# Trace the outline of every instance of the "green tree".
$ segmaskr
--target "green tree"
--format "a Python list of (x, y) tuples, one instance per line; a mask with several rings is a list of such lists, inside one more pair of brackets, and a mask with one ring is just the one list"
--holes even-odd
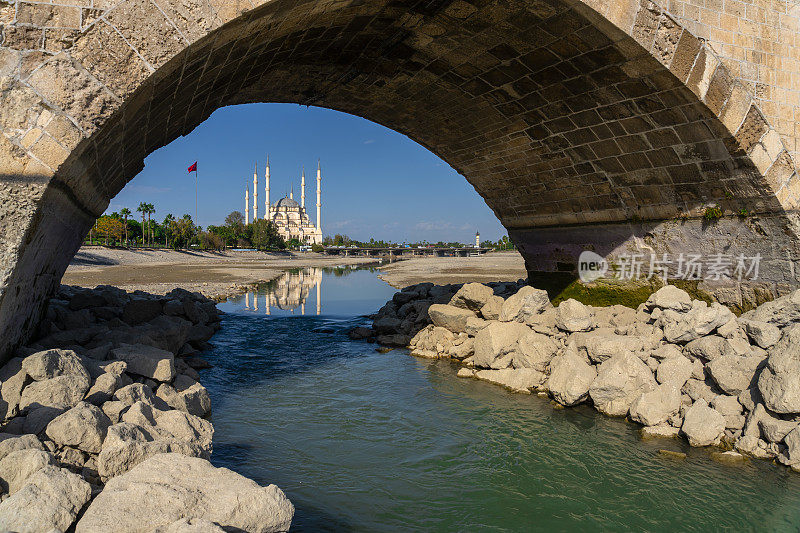
[(253, 246), (259, 250), (274, 249), (283, 249), (286, 245), (283, 239), (278, 233), (277, 227), (270, 221), (262, 219), (257, 219), (251, 224), (249, 228), (251, 232), (251, 241)]
[(142, 219), (142, 245), (145, 246), (145, 230), (146, 226), (145, 221), (147, 214), (148, 208), (148, 204), (144, 202), (140, 202), (139, 206), (137, 207), (136, 211), (141, 213)]
[(165, 247), (169, 247), (169, 239), (172, 237), (171, 232), (172, 223), (175, 219), (174, 215), (170, 213), (165, 216), (165, 217), (162, 223), (165, 239)]

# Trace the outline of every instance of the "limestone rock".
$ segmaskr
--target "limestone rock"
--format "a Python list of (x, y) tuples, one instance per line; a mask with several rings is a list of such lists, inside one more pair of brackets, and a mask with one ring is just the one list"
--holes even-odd
[(599, 365), (597, 377), (590, 386), (589, 393), (597, 409), (605, 414), (612, 416), (624, 416), (628, 414), (629, 408), (634, 399), (642, 392), (649, 392), (657, 386), (651, 371), (641, 359), (629, 353), (622, 353), (611, 358)]
[(115, 391), (113, 398), (122, 402), (125, 406), (129, 406), (139, 401), (143, 401), (154, 406), (157, 399), (151, 388), (149, 386), (139, 383), (133, 383), (133, 384), (126, 386)]
[(288, 531), (294, 512), (294, 507), (279, 488), (274, 485), (262, 487), (251, 480), (224, 468), (215, 468), (206, 460), (186, 457), (178, 454), (159, 454), (139, 464), (125, 474), (112, 479), (90, 505), (76, 527), (76, 533), (93, 533), (99, 531), (148, 531), (169, 525), (179, 519), (204, 519), (219, 525), (227, 530), (259, 532)]
[(666, 285), (651, 295), (645, 303), (645, 308), (651, 310), (655, 308), (666, 309), (670, 309), (676, 311), (688, 311), (692, 306), (692, 300), (688, 293), (672, 285)]
[(469, 317), (464, 328), (464, 333), (474, 336), (478, 334), (478, 332), (484, 328), (489, 325), (489, 321), (481, 318), (475, 317)]
[(747, 320), (753, 320), (761, 322), (766, 322), (782, 328), (794, 323), (800, 322), (800, 288), (791, 293), (769, 302), (764, 303), (755, 309), (743, 314), (741, 318)]
[(28, 374), (22, 368), (22, 359), (17, 357), (13, 358), (0, 369), (0, 382), (2, 382), (2, 386), (0, 386), (0, 419), (12, 417), (17, 414), (23, 388)]
[(110, 420), (100, 408), (86, 402), (82, 402), (56, 418), (47, 425), (46, 432), (48, 438), (57, 444), (63, 446), (71, 446), (90, 453), (100, 453), (108, 428), (111, 424)]
[(55, 530), (67, 531), (76, 519), (78, 513), (91, 497), (91, 487), (82, 477), (67, 470), (53, 466), (45, 466), (29, 477), (23, 487), (0, 504), (0, 530), (24, 533), (35, 533)]
[(160, 416), (167, 416), (161, 423), (160, 427), (142, 427), (134, 424), (123, 422), (110, 427), (97, 461), (97, 470), (102, 479), (108, 479), (124, 473), (148, 458), (161, 453), (178, 453), (189, 456), (209, 458), (213, 428), (207, 421), (176, 411), (170, 411)]
[(694, 301), (690, 311), (683, 313), (671, 310), (664, 311), (659, 320), (660, 324), (664, 331), (666, 340), (671, 343), (685, 343), (709, 334), (735, 317), (729, 309), (715, 302), (709, 306), (706, 302)]
[(175, 381), (175, 388), (167, 384), (162, 384), (157, 391), (157, 397), (162, 399), (171, 407), (199, 417), (203, 417), (209, 414), (211, 410), (211, 399), (206, 389), (199, 383), (186, 376), (178, 376)]
[(156, 423), (156, 430), (160, 436), (172, 438), (187, 443), (195, 444), (201, 448), (207, 455), (211, 455), (214, 430), (212, 424), (208, 421), (184, 412), (175, 410), (171, 410), (160, 414), (157, 418)]
[(428, 312), (434, 326), (443, 327), (455, 333), (463, 332), (466, 330), (467, 320), (471, 318), (477, 318), (474, 312), (468, 309), (457, 307), (450, 305), (434, 304), (429, 307)]
[(462, 378), (471, 378), (475, 377), (475, 371), (471, 369), (466, 367), (461, 367), (458, 371), (456, 375), (457, 377)]
[(785, 437), (798, 426), (798, 422), (794, 421), (782, 420), (769, 415), (768, 415), (759, 419), (759, 426), (761, 430), (761, 433), (767, 442), (778, 443), (784, 440)]
[(795, 465), (800, 464), (800, 427), (796, 427), (787, 433), (783, 439), (786, 446), (785, 457), (786, 457), (782, 462), (787, 465)]
[(15, 451), (29, 449), (45, 451), (45, 448), (36, 436), (31, 434), (20, 435), (20, 436), (4, 434), (0, 434), (1, 439), (0, 442), (0, 461), (9, 454)]
[(514, 322), (496, 322), (492, 321), (488, 326), (480, 330), (474, 340), (474, 356), (473, 361), (476, 367), (499, 369), (508, 367), (511, 363), (519, 338), (531, 331), (528, 326)]
[(687, 381), (681, 391), (685, 393), (693, 400), (696, 401), (700, 399), (704, 399), (708, 402), (711, 402), (718, 394), (707, 381), (692, 378)]
[(30, 409), (23, 425), (23, 433), (38, 434), (42, 432), (53, 419), (64, 413), (68, 409), (65, 407), (46, 407), (44, 406)]
[(160, 314), (163, 308), (159, 300), (147, 298), (131, 298), (129, 302), (123, 307), (122, 320), (131, 325), (135, 325), (152, 320)]
[(551, 373), (547, 383), (547, 387), (555, 400), (562, 405), (569, 406), (577, 404), (587, 399), (590, 386), (597, 376), (595, 368), (587, 363), (584, 359), (573, 352), (567, 351), (551, 361)]
[(761, 348), (768, 349), (779, 341), (781, 336), (781, 332), (779, 328), (773, 324), (756, 320), (739, 319), (739, 321), (750, 339)]
[(480, 313), (483, 318), (487, 320), (498, 320), (505, 300), (501, 297), (497, 296), (491, 296), (480, 310)]
[(128, 408), (121, 416), (121, 421), (132, 424), (145, 427), (156, 425), (156, 421), (157, 411), (150, 405), (142, 401), (138, 401)]
[(0, 479), (2, 482), (4, 491), (9, 494), (13, 494), (23, 487), (28, 478), (36, 472), (48, 465), (54, 465), (55, 461), (53, 457), (49, 452), (33, 449), (24, 449), (16, 451), (10, 453), (0, 461)]
[(624, 335), (619, 335), (602, 331), (594, 332), (576, 333), (569, 337), (568, 344), (573, 344), (580, 354), (584, 354), (592, 361), (600, 363), (609, 359), (614, 356), (624, 353), (635, 353), (643, 351), (646, 347), (646, 343), (639, 337)]
[(513, 356), (512, 365), (515, 368), (532, 368), (541, 372), (545, 372), (551, 360), (559, 350), (559, 345), (549, 337), (533, 331), (529, 331), (522, 334), (518, 340), (518, 345), (516, 351)]
[(678, 355), (663, 360), (656, 369), (656, 378), (659, 383), (664, 384), (668, 383), (673, 385), (680, 390), (684, 385), (688, 379), (692, 378), (693, 367), (692, 362), (682, 355)]
[(725, 417), (710, 406), (703, 398), (695, 402), (686, 412), (681, 430), (683, 434), (687, 437), (691, 446), (708, 446), (717, 444), (720, 440), (725, 429)]
[(504, 302), (500, 313), (499, 320), (505, 322), (513, 321), (527, 323), (547, 308), (551, 306), (547, 292), (543, 290), (538, 289), (528, 286), (524, 286), (515, 294), (511, 296)]
[(800, 413), (800, 323), (786, 328), (782, 338), (772, 349), (766, 363), (758, 379), (758, 387), (764, 400), (765, 405), (771, 410), (778, 413)]
[(457, 291), (450, 301), (449, 305), (462, 308), (467, 309), (476, 313), (482, 309), (494, 295), (494, 292), (492, 288), (480, 283), (466, 283)]
[(763, 365), (764, 359), (760, 357), (742, 357), (734, 355), (727, 355), (714, 360), (706, 366), (711, 376), (723, 391), (730, 395), (736, 396), (755, 383), (757, 370)]
[(88, 375), (68, 374), (41, 381), (36, 381), (28, 385), (23, 389), (20, 402), (20, 409), (24, 411), (33, 408), (42, 406), (51, 407), (72, 407), (82, 400), (89, 387), (89, 380)]
[(52, 349), (32, 354), (24, 359), (22, 363), (22, 368), (30, 377), (36, 381), (42, 381), (64, 375), (76, 375), (81, 376), (88, 381), (90, 378), (89, 374), (83, 365), (79, 356), (71, 350)]
[(665, 424), (669, 418), (678, 412), (680, 408), (681, 402), (680, 392), (671, 382), (657, 386), (654, 390), (640, 394), (633, 402), (630, 406), (630, 415), (631, 419), (646, 426), (655, 426)]
[(640, 430), (640, 434), (643, 439), (662, 438), (677, 438), (680, 432), (679, 428), (669, 425), (663, 424), (656, 426), (648, 426), (644, 427)]
[(132, 373), (163, 382), (168, 382), (173, 380), (176, 374), (174, 364), (174, 354), (170, 352), (142, 344), (121, 344), (120, 347), (116, 348), (111, 351), (112, 357), (127, 362), (127, 371)]
[(556, 318), (555, 322), (558, 329), (569, 332), (587, 331), (593, 327), (593, 314), (591, 309), (576, 300), (570, 298), (560, 303), (556, 310)]
[(544, 373), (532, 368), (507, 368), (496, 370), (479, 370), (474, 373), (474, 377), (500, 385), (509, 389), (515, 392), (530, 394), (532, 389), (535, 389), (545, 381), (546, 377)]

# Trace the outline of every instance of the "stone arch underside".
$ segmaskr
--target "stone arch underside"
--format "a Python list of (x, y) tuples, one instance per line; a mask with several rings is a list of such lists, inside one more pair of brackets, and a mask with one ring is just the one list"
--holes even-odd
[[(6, 354), (34, 329), (45, 299), (56, 285), (92, 223), (124, 185), (139, 172), (148, 153), (189, 132), (221, 106), (253, 102), (288, 102), (326, 107), (365, 117), (405, 134), (431, 150), (464, 175), (508, 229), (532, 271), (572, 262), (585, 246), (608, 256), (634, 246), (663, 251), (680, 251), (694, 246), (731, 252), (759, 248), (768, 259), (765, 271), (771, 284), (793, 284), (800, 187), (793, 160), (748, 93), (710, 49), (653, 2), (553, 0), (376, 0), (302, 1), (126, 0), (104, 7), (96, 0), (93, 9), (0, 1), (3, 40), (0, 46), (0, 226), (0, 354)], [(710, 204), (720, 204), (730, 213), (745, 209), (748, 218), (727, 217), (710, 227), (702, 222), (703, 210)]]

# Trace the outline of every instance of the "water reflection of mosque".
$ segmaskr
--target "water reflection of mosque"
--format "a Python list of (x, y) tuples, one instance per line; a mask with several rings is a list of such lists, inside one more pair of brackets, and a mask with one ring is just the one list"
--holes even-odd
[(285, 311), (293, 312), (299, 307), (301, 316), (306, 314), (305, 303), (309, 296), (312, 288), (315, 289), (316, 314), (321, 315), (321, 283), (323, 275), (323, 268), (310, 267), (294, 271), (288, 271), (260, 288), (258, 292), (245, 292), (245, 308), (255, 311), (259, 311), (260, 304), (259, 300), (263, 297), (263, 308), (266, 315), (270, 315), (273, 307)]

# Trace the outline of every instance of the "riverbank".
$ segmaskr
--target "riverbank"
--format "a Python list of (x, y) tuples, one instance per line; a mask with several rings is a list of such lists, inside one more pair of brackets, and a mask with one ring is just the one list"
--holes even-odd
[(308, 252), (273, 253), (250, 251), (231, 251), (216, 253), (199, 251), (148, 249), (115, 249), (96, 246), (81, 247), (71, 262), (62, 280), (64, 284), (90, 288), (100, 285), (113, 285), (129, 292), (139, 290), (154, 294), (164, 294), (177, 287), (193, 292), (198, 292), (216, 301), (220, 301), (258, 283), (271, 281), (287, 270), (305, 267), (327, 267), (375, 263), (375, 258), (343, 257), (329, 256)]
[(413, 258), (383, 265), (379, 277), (394, 287), (400, 289), (407, 286), (422, 283), (433, 283), (439, 285), (455, 283), (479, 282), (484, 283), (502, 280), (513, 280), (524, 279), (528, 276), (522, 256), (515, 250), (505, 252), (492, 252), (476, 257), (437, 257)]
[(607, 416), (625, 417), (643, 426), (642, 438), (685, 438), (692, 447), (721, 447), (711, 454), (714, 459), (728, 464), (746, 462), (748, 457), (773, 460), (800, 472), (800, 400), (797, 362), (800, 351), (800, 289), (737, 317), (723, 305), (692, 299), (689, 294), (673, 286), (662, 287), (636, 309), (621, 306), (591, 307), (570, 299), (553, 306), (545, 291), (514, 283), (472, 284), (439, 286), (425, 283), (399, 291), (377, 314), (372, 328), (357, 328), (350, 333), (352, 338), (376, 337), (379, 343), (409, 347), (413, 356), (434, 359), (449, 359), (463, 366), (457, 376), (487, 381), (517, 392), (551, 398), (554, 406), (564, 408), (586, 403)]
[(139, 292), (132, 294), (106, 285), (93, 290), (64, 285), (50, 302), (36, 338), (23, 347), (0, 371), (0, 420), (0, 531), (187, 531), (288, 531), (295, 507), (275, 485), (262, 486), (232, 471), (214, 467), (209, 461), (213, 448), (214, 428), (208, 418), (213, 406), (197, 370), (209, 365), (199, 354), (219, 328), (220, 317), (212, 299), (176, 288), (162, 297)]

